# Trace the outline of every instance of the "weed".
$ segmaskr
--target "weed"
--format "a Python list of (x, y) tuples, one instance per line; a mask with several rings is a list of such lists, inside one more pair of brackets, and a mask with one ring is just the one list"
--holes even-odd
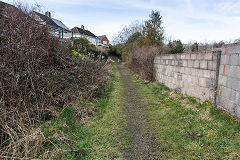
[(187, 97), (187, 99), (190, 103), (195, 104), (197, 104), (198, 103), (196, 99), (197, 98), (191, 97)]
[(60, 114), (60, 119), (64, 121), (66, 122), (64, 123), (66, 123), (69, 128), (70, 126), (70, 129), (74, 129), (75, 123), (73, 118), (75, 111), (73, 107), (65, 107), (62, 111), (61, 116)]
[(75, 115), (75, 109), (72, 107), (65, 107), (60, 113), (60, 115), (58, 119), (56, 119), (52, 120), (44, 125), (43, 124), (42, 131), (44, 135), (44, 136), (47, 140), (47, 142), (44, 146), (44, 150), (40, 157), (42, 158), (61, 159), (89, 159), (91, 141), (89, 138), (89, 131), (85, 128), (82, 127), (81, 124), (78, 124), (74, 121), (79, 120)]

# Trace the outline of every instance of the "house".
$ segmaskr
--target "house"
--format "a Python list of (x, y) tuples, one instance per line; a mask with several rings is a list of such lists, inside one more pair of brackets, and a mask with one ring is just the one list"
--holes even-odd
[[(43, 14), (33, 11), (30, 15), (33, 19), (39, 22), (40, 24), (45, 25), (47, 26), (50, 32), (53, 35), (57, 37), (62, 38), (64, 37), (64, 34), (68, 33), (72, 33), (70, 29), (63, 24), (60, 20), (55, 19), (51, 17), (51, 13), (50, 12), (46, 12), (44, 16)], [(3, 15), (6, 13), (3, 13), (4, 9), (8, 6), (9, 7), (13, 7), (17, 9), (17, 8), (12, 5), (5, 3), (1, 1), (0, 2), (0, 19), (4, 17), (7, 17), (7, 15)]]
[(33, 11), (31, 14), (32, 17), (41, 24), (47, 26), (50, 32), (53, 36), (58, 37), (61, 39), (63, 39), (65, 34), (71, 34), (72, 36), (72, 31), (65, 25), (59, 20), (55, 19), (51, 17), (51, 13), (47, 11), (45, 14), (46, 15)]
[[(72, 31), (65, 25), (59, 20), (55, 19), (51, 17), (51, 13), (50, 12), (46, 12), (45, 15), (42, 14), (34, 11), (30, 13), (30, 15), (33, 19), (37, 21), (42, 25), (46, 25), (48, 28), (51, 34), (57, 37), (62, 38), (64, 37), (64, 34), (68, 33), (72, 33)], [(9, 17), (7, 16), (9, 15), (4, 15), (7, 14), (3, 12), (6, 7), (13, 7), (17, 9), (19, 8), (17, 8), (12, 5), (5, 3), (1, 1), (0, 2), (0, 19)]]
[(101, 35), (103, 36), (98, 36), (98, 37), (100, 41), (98, 45), (98, 46), (102, 46), (108, 48), (109, 48), (109, 41), (107, 37), (105, 36), (107, 35)]
[[(84, 37), (88, 39), (88, 41), (97, 46), (99, 43), (99, 38), (91, 32), (85, 29), (83, 25), (82, 24), (81, 28), (77, 27), (72, 28), (71, 30), (73, 34), (73, 36), (72, 34), (73, 39), (77, 39), (82, 38)], [(70, 34), (66, 34), (66, 37), (64, 38), (71, 38), (71, 35)]]

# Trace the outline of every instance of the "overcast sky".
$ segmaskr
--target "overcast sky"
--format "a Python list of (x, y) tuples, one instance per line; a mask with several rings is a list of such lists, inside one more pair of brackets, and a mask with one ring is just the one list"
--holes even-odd
[[(152, 10), (156, 10), (160, 11), (163, 18), (163, 25), (165, 32), (165, 37), (173, 39), (180, 39), (185, 43), (197, 41), (199, 42), (228, 41), (240, 38), (240, 0), (25, 0), (22, 2), (30, 4), (38, 4), (42, 6), (42, 12), (49, 11), (51, 12), (54, 18), (61, 20), (64, 24), (70, 28), (77, 26), (85, 25), (85, 29), (92, 31), (96, 35), (107, 35), (110, 40), (126, 25), (130, 24), (133, 21), (138, 20), (143, 21), (147, 19)], [(1, 0), (8, 3), (12, 3), (12, 0)]]

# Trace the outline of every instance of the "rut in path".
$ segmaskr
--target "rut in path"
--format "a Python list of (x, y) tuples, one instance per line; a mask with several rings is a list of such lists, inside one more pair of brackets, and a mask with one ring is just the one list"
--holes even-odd
[(132, 81), (130, 73), (121, 66), (117, 65), (118, 70), (119, 69), (121, 77), (122, 77), (124, 92), (123, 101), (123, 105), (124, 109), (127, 119), (127, 131), (131, 136), (131, 146), (128, 150), (124, 150), (123, 153), (126, 159), (133, 160), (158, 160), (162, 158), (156, 153), (160, 150), (160, 145), (156, 140), (154, 136), (151, 132), (151, 130), (148, 123), (147, 122), (147, 117), (144, 113), (146, 106), (141, 100), (142, 98), (140, 94), (138, 92), (138, 88), (136, 84)]

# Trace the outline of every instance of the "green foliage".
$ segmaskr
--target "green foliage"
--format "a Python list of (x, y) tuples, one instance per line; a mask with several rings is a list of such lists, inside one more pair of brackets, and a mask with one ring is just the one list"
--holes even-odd
[(142, 34), (139, 32), (135, 32), (135, 33), (131, 35), (128, 39), (126, 43), (129, 44), (130, 43), (139, 42), (141, 38)]
[(191, 51), (193, 52), (197, 52), (199, 49), (199, 45), (196, 41), (191, 47)]
[(142, 37), (142, 34), (140, 32), (136, 32), (130, 36), (126, 42), (124, 46), (126, 47), (124, 47), (124, 51), (125, 53), (129, 53), (131, 52), (136, 48), (138, 47)]
[(162, 16), (161, 16), (159, 11), (152, 11), (152, 13), (150, 15), (150, 20), (149, 20), (145, 22), (145, 26), (143, 28), (143, 36), (142, 45), (146, 45), (149, 46), (153, 45), (158, 46), (162, 46), (163, 44), (164, 35), (163, 37), (164, 31), (162, 27)]
[(89, 149), (92, 143), (90, 138), (89, 137), (89, 131), (76, 122), (76, 121), (80, 119), (76, 117), (75, 110), (73, 107), (65, 107), (60, 113), (60, 115), (58, 119), (56, 119), (52, 120), (44, 125), (43, 124), (42, 131), (44, 135), (44, 136), (47, 140), (47, 141), (44, 146), (43, 152), (48, 153), (52, 152), (53, 154), (48, 157), (48, 159), (71, 159), (76, 160), (81, 159), (85, 160), (90, 159), (90, 151)]
[(171, 54), (182, 53), (183, 53), (183, 52), (185, 48), (184, 48), (182, 43), (181, 40), (174, 40), (173, 42), (169, 41), (168, 45), (169, 51)]
[(198, 103), (195, 97), (187, 97), (188, 102), (189, 102), (193, 104), (197, 104)]
[(162, 27), (162, 16), (161, 16), (159, 11), (153, 11), (150, 15), (150, 19), (142, 23), (137, 22), (128, 26), (124, 27), (123, 29), (114, 40), (115, 45), (117, 48), (114, 53), (118, 52), (118, 54), (121, 54), (123, 61), (129, 61), (131, 60), (132, 52), (137, 48), (145, 47), (154, 46), (160, 47), (163, 46), (164, 35), (164, 31)]
[(95, 45), (91, 43), (88, 45), (88, 50), (96, 50), (97, 49)]
[(76, 52), (76, 50), (72, 50), (72, 53), (77, 56), (84, 58), (85, 56), (82, 52), (81, 54), (81, 50), (79, 48)]
[(75, 120), (73, 118), (75, 111), (73, 107), (67, 107), (63, 109), (61, 115), (60, 114), (60, 119), (64, 120), (66, 122), (67, 126), (71, 128), (72, 130), (74, 127)]
[(97, 58), (99, 56), (103, 57), (105, 59), (109, 58), (108, 57), (108, 53), (106, 51), (102, 51), (95, 49), (90, 50), (89, 52), (93, 57)]
[(83, 38), (76, 39), (74, 40), (73, 49), (76, 50), (80, 50), (84, 53), (88, 53), (86, 52), (88, 51), (90, 47), (89, 46), (90, 42), (86, 39), (88, 38), (83, 37)]
[(143, 23), (138, 21), (135, 21), (133, 22), (129, 25), (124, 27), (118, 34), (114, 39), (113, 42), (114, 45), (123, 44), (125, 44), (131, 35), (132, 35), (137, 32), (142, 33), (142, 28), (144, 24)]
[(92, 55), (90, 56), (97, 58), (95, 57), (101, 56), (105, 58), (106, 60), (108, 57), (108, 56), (106, 52), (98, 50), (96, 46), (88, 41), (84, 36), (83, 38), (77, 39), (74, 40), (74, 44), (72, 48), (73, 48), (72, 53), (83, 58), (85, 58), (84, 54), (85, 55)]
[(121, 53), (119, 49), (121, 47), (117, 46), (112, 46), (110, 45), (109, 49), (107, 51), (109, 55), (118, 56), (116, 57), (121, 57)]

